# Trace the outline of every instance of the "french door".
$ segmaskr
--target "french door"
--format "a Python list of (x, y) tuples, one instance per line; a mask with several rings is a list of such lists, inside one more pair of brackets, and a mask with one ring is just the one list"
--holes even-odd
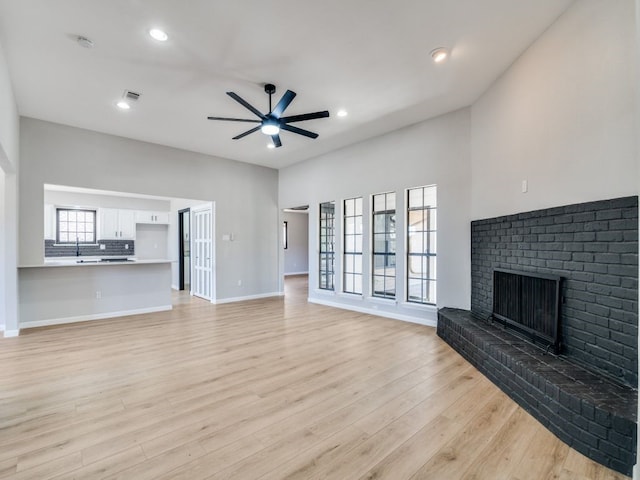
[(213, 281), (212, 255), (213, 249), (212, 241), (213, 223), (212, 208), (209, 206), (204, 208), (192, 209), (192, 226), (191, 230), (192, 246), (192, 265), (191, 294), (208, 300), (212, 300)]

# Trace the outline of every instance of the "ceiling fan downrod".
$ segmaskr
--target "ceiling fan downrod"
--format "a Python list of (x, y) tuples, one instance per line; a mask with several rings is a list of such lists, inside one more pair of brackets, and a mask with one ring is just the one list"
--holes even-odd
[(264, 87), (265, 91), (269, 96), (269, 114), (273, 113), (272, 112), (272, 95), (276, 92), (276, 88), (274, 84), (267, 83)]

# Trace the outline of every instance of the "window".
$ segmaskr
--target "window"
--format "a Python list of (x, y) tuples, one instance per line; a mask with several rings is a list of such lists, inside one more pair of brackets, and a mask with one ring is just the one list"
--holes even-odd
[(57, 243), (69, 243), (92, 244), (96, 243), (96, 210), (69, 209), (59, 208), (56, 211), (56, 220), (57, 232), (56, 239)]
[(320, 245), (319, 252), (319, 289), (334, 290), (334, 270), (335, 240), (335, 202), (320, 203), (319, 232), (319, 241)]
[(288, 249), (288, 223), (289, 222), (285, 221), (283, 223), (283, 247), (284, 249)]
[(424, 304), (436, 304), (436, 215), (436, 186), (408, 189), (407, 252), (407, 301)]
[(344, 200), (344, 251), (343, 274), (343, 289), (344, 293), (362, 294), (362, 241), (363, 237), (362, 232), (362, 197)]
[(394, 192), (373, 195), (372, 223), (373, 241), (372, 254), (373, 258), (372, 279), (372, 295), (377, 297), (390, 298), (395, 298), (396, 286), (396, 260), (395, 256), (396, 248), (396, 196)]

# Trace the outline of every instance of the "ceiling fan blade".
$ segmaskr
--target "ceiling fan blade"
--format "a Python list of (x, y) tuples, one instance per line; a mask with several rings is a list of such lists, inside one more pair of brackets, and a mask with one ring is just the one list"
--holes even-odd
[(277, 118), (279, 118), (295, 97), (296, 93), (292, 91), (287, 90), (278, 103), (271, 113)]
[(280, 121), (286, 123), (296, 122), (321, 118), (325, 118), (330, 116), (328, 111), (322, 111), (318, 112), (303, 114), (280, 118)]
[(244, 119), (231, 118), (221, 117), (216, 117), (210, 116), (206, 119), (213, 120), (233, 121), (244, 122), (258, 123), (262, 122), (260, 120)]
[(253, 128), (249, 130), (234, 137), (232, 138), (235, 140), (240, 139), (248, 135), (257, 131), (261, 128), (260, 124), (259, 126)]
[(285, 130), (305, 136), (314, 139), (318, 137), (318, 134), (310, 131), (306, 130), (293, 126), (285, 124), (280, 124), (280, 128), (284, 130)]
[(276, 148), (282, 146), (281, 140), (279, 134), (275, 134), (277, 135), (272, 135), (271, 137)]
[(228, 95), (239, 103), (262, 119), (266, 118), (264, 114), (263, 114), (239, 96), (233, 92), (226, 92), (227, 94)]

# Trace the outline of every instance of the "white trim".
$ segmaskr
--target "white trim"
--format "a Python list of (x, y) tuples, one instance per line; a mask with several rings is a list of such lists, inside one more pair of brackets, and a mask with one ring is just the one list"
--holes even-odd
[(309, 272), (307, 271), (303, 271), (299, 272), (294, 272), (284, 273), (285, 278), (286, 276), (301, 275), (308, 275)]
[(20, 332), (20, 329), (16, 329), (18, 330), (5, 330), (4, 333), (4, 338), (9, 338), (18, 337)]
[(261, 294), (239, 297), (233, 297), (214, 300), (211, 300), (211, 303), (217, 304), (221, 304), (239, 302), (258, 299), (273, 297), (284, 296), (284, 292), (273, 292), (269, 293)]
[(416, 317), (392, 312), (377, 310), (379, 309), (368, 308), (346, 304), (331, 302), (315, 298), (308, 297), (308, 302), (327, 306), (342, 309), (354, 311), (397, 320), (433, 327), (437, 326), (437, 312), (430, 312), (429, 318)]
[(89, 321), (134, 315), (158, 312), (172, 310), (172, 305), (166, 305), (162, 306), (120, 311), (106, 312), (104, 313), (61, 318), (57, 318), (20, 323), (21, 328), (31, 328), (64, 324)]

